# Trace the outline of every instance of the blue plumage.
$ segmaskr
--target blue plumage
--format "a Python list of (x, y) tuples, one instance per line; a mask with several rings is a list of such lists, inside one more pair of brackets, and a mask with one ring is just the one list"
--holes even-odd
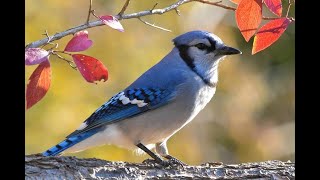
[[(66, 137), (68, 138), (57, 145), (51, 148), (43, 153), (44, 156), (54, 156), (59, 154), (63, 151), (82, 141), (103, 129), (101, 126), (117, 122), (121, 120), (135, 116), (147, 111), (161, 106), (169, 102), (173, 99), (175, 94), (169, 90), (158, 88), (136, 88), (132, 89), (129, 89), (119, 93), (112, 97), (109, 101), (104, 104), (99, 108), (88, 118), (84, 122), (87, 126), (83, 129), (75, 131)], [(147, 105), (140, 107), (136, 104), (129, 103), (125, 104), (120, 100), (121, 96), (127, 97), (131, 101), (135, 99), (137, 100), (141, 100), (145, 103), (147, 103)]]
[(48, 150), (42, 153), (45, 156), (54, 156), (58, 155), (63, 151), (80, 142), (86, 139), (96, 133), (101, 129), (97, 128), (96, 129), (73, 136), (66, 139), (58, 144), (54, 146)]
[(212, 41), (216, 43), (223, 44), (222, 40), (217, 36), (209, 32), (205, 31), (191, 31), (177, 37), (173, 39), (175, 46), (185, 45), (190, 43), (191, 42), (195, 39), (207, 39)]

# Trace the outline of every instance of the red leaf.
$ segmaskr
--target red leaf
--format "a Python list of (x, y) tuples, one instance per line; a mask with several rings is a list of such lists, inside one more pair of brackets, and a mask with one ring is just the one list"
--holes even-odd
[(292, 22), (290, 19), (286, 18), (278, 18), (280, 19), (273, 20), (269, 22), (260, 28), (257, 33), (254, 39), (252, 51), (252, 54), (254, 54), (268, 47), (272, 44), (279, 39), (279, 38), (283, 33), (291, 22)]
[(44, 61), (48, 60), (49, 56), (49, 52), (43, 49), (39, 48), (28, 48), (25, 52), (25, 65), (33, 65), (38, 64)]
[(281, 17), (282, 13), (282, 4), (281, 0), (264, 0), (265, 5), (269, 8), (268, 9), (276, 15), (280, 17)]
[(104, 79), (104, 83), (108, 78), (108, 71), (106, 67), (98, 60), (92, 57), (81, 54), (73, 54), (72, 56), (74, 61), (83, 77), (88, 81), (88, 82), (93, 83), (96, 81), (100, 81), (100, 80)]
[(242, 0), (229, 0), (232, 2), (236, 4), (240, 4), (238, 3)]
[(236, 10), (236, 20), (238, 27), (246, 41), (248, 42), (252, 36), (253, 36), (259, 25), (261, 21), (262, 17), (262, 0), (241, 0)]
[(86, 31), (81, 31), (74, 34), (74, 37), (70, 40), (66, 46), (64, 51), (71, 52), (76, 52), (83, 51), (87, 49), (92, 46), (92, 40), (88, 39), (88, 31), (84, 30)]
[(29, 82), (27, 86), (26, 94), (27, 110), (43, 98), (47, 92), (50, 86), (51, 82), (51, 70), (49, 61), (44, 61), (36, 68), (32, 74), (29, 79)]
[(124, 32), (124, 28), (123, 27), (118, 20), (118, 19), (113, 16), (109, 15), (104, 15), (106, 16), (101, 16), (99, 17), (102, 22), (107, 25), (114, 29), (115, 29), (121, 32)]

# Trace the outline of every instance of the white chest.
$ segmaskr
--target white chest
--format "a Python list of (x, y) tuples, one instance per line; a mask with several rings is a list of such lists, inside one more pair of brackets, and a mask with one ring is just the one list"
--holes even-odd
[(215, 93), (216, 89), (214, 86), (214, 88), (207, 86), (203, 86), (197, 93), (194, 103), (193, 109), (190, 117), (187, 121), (186, 124), (190, 122), (196, 116), (210, 101)]
[(206, 106), (209, 101), (210, 103), (210, 101), (215, 93), (216, 89), (215, 87), (213, 88), (212, 88), (208, 86), (205, 86), (199, 90), (195, 103), (195, 107), (194, 112), (197, 114)]

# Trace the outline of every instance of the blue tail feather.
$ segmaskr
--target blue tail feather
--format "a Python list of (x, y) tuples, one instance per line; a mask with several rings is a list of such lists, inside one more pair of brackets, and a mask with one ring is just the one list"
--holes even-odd
[(68, 138), (56, 145), (46, 151), (41, 154), (44, 156), (54, 156), (58, 155), (62, 152), (80, 142), (86, 139), (94, 134), (98, 132), (98, 127), (97, 129), (93, 129), (89, 131), (85, 132), (82, 133), (74, 136), (72, 136)]

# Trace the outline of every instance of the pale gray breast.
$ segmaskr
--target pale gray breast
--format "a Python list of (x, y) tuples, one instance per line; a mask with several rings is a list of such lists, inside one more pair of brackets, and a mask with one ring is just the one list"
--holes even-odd
[(180, 86), (178, 91), (179, 97), (177, 97), (177, 102), (178, 100), (180, 105), (184, 107), (185, 111), (189, 113), (189, 118), (185, 120), (185, 124), (191, 121), (210, 101), (215, 93), (216, 89), (216, 87), (211, 87), (207, 85), (203, 82), (201, 78), (197, 77), (197, 75), (189, 74), (189, 80)]

